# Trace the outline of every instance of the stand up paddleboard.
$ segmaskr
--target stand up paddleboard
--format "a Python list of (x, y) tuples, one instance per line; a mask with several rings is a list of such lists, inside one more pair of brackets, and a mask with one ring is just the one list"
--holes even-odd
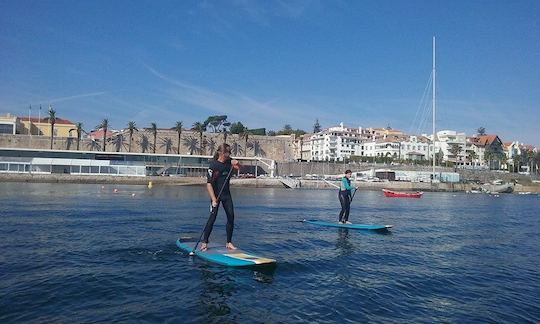
[[(242, 267), (270, 265), (275, 264), (277, 260), (257, 256), (239, 249), (234, 250), (230, 250), (225, 247), (224, 244), (210, 243), (207, 251), (202, 251), (198, 248), (194, 253), (195, 255), (208, 261), (227, 266), (234, 267)], [(188, 253), (192, 252), (194, 247), (197, 242), (197, 239), (190, 237), (181, 237), (176, 242), (176, 244), (179, 248)]]
[(315, 225), (331, 227), (345, 228), (349, 229), (364, 230), (386, 230), (390, 229), (393, 225), (389, 225), (367, 224), (340, 224), (336, 222), (329, 222), (317, 220), (303, 220), (304, 223), (307, 223)]

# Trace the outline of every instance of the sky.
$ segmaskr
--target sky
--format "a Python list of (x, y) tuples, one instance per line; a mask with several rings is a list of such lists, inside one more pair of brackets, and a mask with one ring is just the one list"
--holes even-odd
[(350, 127), (390, 127), (410, 133), (431, 133), (431, 94), (429, 86), (432, 70), (432, 38), (436, 36), (436, 130), (455, 130), (472, 136), (480, 126), (490, 134), (497, 134), (503, 142), (518, 141), (540, 146), (540, 1), (455, 0), (309, 1), (253, 1), (249, 0), (189, 1), (123, 1), (52, 1), (0, 0), (0, 114), (28, 115), (30, 105), (32, 116), (45, 115), (50, 104), (58, 117), (81, 123), (89, 131), (107, 117), (112, 128), (123, 129), (130, 120), (143, 128), (154, 122), (161, 128), (172, 128), (177, 120), (187, 127), (212, 115), (227, 115), (230, 122), (241, 121), (246, 127), (279, 130), (286, 124), (310, 132), (317, 118), (323, 128), (337, 125), (341, 122)]

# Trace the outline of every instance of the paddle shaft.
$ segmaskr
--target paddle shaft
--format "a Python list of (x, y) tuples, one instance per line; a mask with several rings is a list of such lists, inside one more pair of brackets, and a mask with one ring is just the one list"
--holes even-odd
[(218, 202), (218, 206), (215, 206), (217, 207), (212, 206), (210, 214), (201, 234), (193, 249), (193, 250), (188, 254), (193, 255), (203, 237), (206, 230), (206, 225), (211, 216), (216, 212), (219, 205), (219, 201), (225, 186), (226, 186), (231, 176), (233, 167), (232, 169), (232, 166), (220, 190), (216, 199)]

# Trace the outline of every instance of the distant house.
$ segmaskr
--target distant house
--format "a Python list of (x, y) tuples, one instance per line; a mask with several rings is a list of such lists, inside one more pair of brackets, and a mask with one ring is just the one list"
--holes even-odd
[(486, 162), (490, 169), (501, 169), (503, 162), (503, 157), (505, 154), (502, 141), (500, 139), (497, 135), (481, 135), (470, 138), (470, 143), (476, 146), (480, 146), (484, 148), (484, 161)]
[[(51, 126), (49, 117), (44, 118), (26, 117), (18, 117), (23, 128), (22, 134), (28, 134), (29, 130), (31, 135), (51, 136)], [(66, 119), (56, 118), (54, 126), (54, 137), (76, 137), (76, 125), (72, 122)]]
[[(89, 132), (88, 137), (92, 139), (93, 140), (102, 140), (103, 138), (104, 133), (103, 129), (99, 129), (97, 130), (93, 130)], [(106, 139), (108, 139), (112, 138), (114, 132), (108, 129), (106, 135)]]

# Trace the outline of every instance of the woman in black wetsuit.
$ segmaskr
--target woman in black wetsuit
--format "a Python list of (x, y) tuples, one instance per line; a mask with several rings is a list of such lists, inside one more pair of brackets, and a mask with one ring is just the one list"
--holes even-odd
[[(229, 172), (233, 172), (233, 169), (239, 170), (239, 164), (237, 160), (231, 160), (230, 155), (230, 145), (223, 143), (218, 148), (214, 155), (213, 159), (210, 163), (207, 175), (207, 191), (211, 200), (212, 213), (206, 224), (201, 245), (201, 251), (208, 251), (208, 240), (213, 228), (217, 215), (219, 204), (222, 203), (227, 217), (226, 231), (227, 235), (227, 240), (226, 247), (232, 250), (236, 249), (232, 242), (232, 237), (234, 225), (234, 208), (232, 199), (229, 188)], [(218, 201), (220, 190), (222, 191)]]

